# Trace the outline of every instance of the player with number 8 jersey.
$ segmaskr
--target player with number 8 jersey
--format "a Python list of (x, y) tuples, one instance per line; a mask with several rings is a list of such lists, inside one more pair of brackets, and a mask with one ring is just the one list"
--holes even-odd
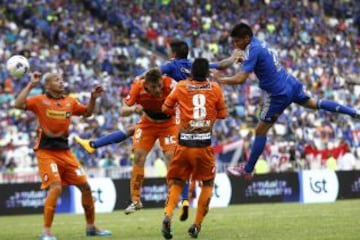
[(209, 74), (209, 61), (203, 58), (197, 58), (193, 63), (191, 71), (191, 79), (180, 81), (175, 88), (166, 99), (162, 108), (166, 114), (174, 114), (175, 105), (178, 105), (180, 110), (180, 125), (178, 135), (178, 142), (175, 150), (174, 155), (169, 167), (167, 178), (169, 185), (169, 191), (165, 209), (165, 217), (163, 221), (162, 232), (165, 239), (172, 239), (171, 224), (171, 218), (183, 186), (190, 177), (195, 180), (202, 181), (202, 186), (195, 219), (188, 232), (191, 237), (197, 237), (200, 230), (201, 224), (208, 210), (213, 188), (215, 173), (215, 158), (211, 145), (212, 129), (216, 119), (224, 119), (227, 115), (227, 110), (222, 91), (218, 83), (208, 81), (207, 78)]

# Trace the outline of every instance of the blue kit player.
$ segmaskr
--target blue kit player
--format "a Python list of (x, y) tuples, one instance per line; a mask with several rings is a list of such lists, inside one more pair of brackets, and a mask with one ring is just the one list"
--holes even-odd
[(258, 159), (263, 152), (267, 139), (267, 132), (273, 125), (277, 119), (291, 103), (296, 103), (308, 108), (316, 110), (321, 109), (332, 112), (340, 113), (348, 115), (356, 119), (360, 118), (359, 113), (352, 108), (345, 106), (333, 101), (323, 99), (319, 100), (311, 98), (305, 93), (303, 85), (300, 81), (290, 74), (282, 67), (275, 51), (255, 37), (253, 35), (252, 29), (246, 23), (240, 23), (232, 29), (231, 35), (234, 47), (243, 51), (243, 55), (238, 60), (242, 63), (241, 70), (233, 76), (229, 77), (221, 77), (219, 72), (214, 73), (214, 77), (219, 83), (228, 85), (243, 84), (247, 79), (250, 73), (254, 72), (258, 79), (260, 88), (264, 91), (265, 98), (264, 105), (260, 115), (260, 120), (255, 130), (255, 138), (251, 150), (249, 159), (246, 165), (239, 168), (239, 175), (243, 175), (245, 178), (250, 179), (256, 163)]

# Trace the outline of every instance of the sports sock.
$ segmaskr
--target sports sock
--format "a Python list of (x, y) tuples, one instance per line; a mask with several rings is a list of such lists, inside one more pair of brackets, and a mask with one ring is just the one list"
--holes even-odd
[(61, 194), (61, 188), (60, 186), (56, 186), (54, 187), (50, 187), (48, 194), (45, 201), (44, 208), (44, 227), (49, 228), (51, 227), (53, 220), (55, 212), (57, 201), (58, 198)]
[(248, 173), (250, 173), (252, 172), (259, 157), (263, 152), (267, 139), (267, 137), (262, 135), (256, 135), (255, 138), (254, 142), (253, 142), (249, 159), (245, 167), (245, 171)]
[(182, 186), (179, 184), (174, 183), (170, 183), (168, 193), (167, 199), (165, 203), (165, 207), (164, 212), (165, 216), (167, 216), (171, 218), (173, 214), (173, 211), (176, 207), (182, 190)]
[(87, 189), (82, 191), (82, 205), (84, 210), (86, 221), (87, 224), (90, 225), (94, 224), (95, 218), (95, 210), (94, 203), (91, 190), (90, 188)]
[(141, 189), (144, 178), (144, 167), (140, 167), (135, 165), (133, 167), (131, 179), (130, 184), (130, 190), (132, 201), (139, 201), (140, 199), (141, 193)]
[(199, 196), (197, 209), (194, 224), (198, 225), (196, 226), (201, 226), (201, 224), (209, 209), (209, 206), (212, 195), (213, 190), (213, 186), (205, 185), (203, 185), (201, 189), (200, 196)]
[(189, 198), (189, 182), (186, 182), (183, 187), (181, 195), (182, 200), (188, 200)]
[(95, 140), (91, 141), (91, 145), (93, 148), (97, 148), (111, 144), (115, 143), (119, 143), (124, 140), (128, 137), (128, 134), (122, 131), (117, 131), (101, 137)]
[(338, 103), (334, 101), (328, 100), (319, 100), (318, 103), (318, 107), (319, 109), (323, 109), (331, 112), (335, 112), (350, 115), (348, 116), (354, 117), (356, 113), (356, 112), (354, 109)]

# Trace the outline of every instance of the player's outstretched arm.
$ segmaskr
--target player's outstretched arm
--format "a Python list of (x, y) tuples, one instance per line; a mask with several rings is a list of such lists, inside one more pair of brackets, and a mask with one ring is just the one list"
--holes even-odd
[(243, 84), (247, 79), (249, 75), (249, 73), (247, 72), (241, 71), (234, 75), (229, 77), (222, 77), (220, 71), (216, 71), (212, 73), (213, 78), (214, 76), (215, 81), (219, 82), (220, 84), (231, 85)]
[(24, 89), (22, 89), (18, 96), (16, 98), (14, 104), (14, 108), (21, 109), (25, 109), (25, 105), (26, 99), (28, 96), (32, 88), (39, 84), (40, 80), (40, 76), (41, 76), (40, 72), (33, 72), (35, 73), (31, 73), (31, 79)]
[(223, 70), (231, 66), (232, 64), (237, 63), (241, 63), (243, 59), (243, 52), (241, 50), (237, 49), (235, 50), (234, 50), (231, 56), (222, 60), (217, 63), (218, 66), (217, 69), (222, 70)]

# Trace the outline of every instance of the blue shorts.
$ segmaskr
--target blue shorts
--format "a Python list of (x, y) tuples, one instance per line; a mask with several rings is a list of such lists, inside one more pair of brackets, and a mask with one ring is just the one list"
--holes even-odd
[(281, 95), (273, 96), (265, 96), (264, 105), (260, 115), (260, 120), (264, 122), (270, 123), (274, 123), (277, 119), (290, 104), (294, 102), (294, 103), (303, 104), (311, 98), (305, 93), (303, 84), (292, 76), (289, 80), (289, 85), (287, 90), (285, 94)]

